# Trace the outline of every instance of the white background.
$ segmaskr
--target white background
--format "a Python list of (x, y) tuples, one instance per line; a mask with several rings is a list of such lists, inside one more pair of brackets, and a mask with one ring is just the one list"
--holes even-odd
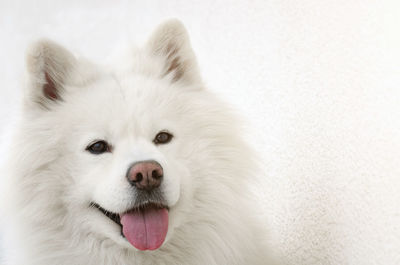
[(2, 0), (0, 6), (0, 135), (4, 135), (8, 124), (14, 120), (20, 92), (24, 66), (24, 51), (31, 41), (42, 36), (51, 38), (97, 62), (103, 62), (109, 53), (121, 43), (131, 42), (141, 44), (154, 27), (166, 18), (176, 17), (182, 20), (188, 29), (205, 80), (209, 88), (224, 97), (240, 110), (254, 129), (252, 141), (260, 152), (264, 163), (265, 181), (262, 186), (265, 209), (260, 209), (270, 232), (268, 236), (275, 249), (289, 265), (340, 264), (369, 264), (400, 265), (400, 12), (399, 1), (335, 0), (318, 0), (188, 1), (9, 1)]

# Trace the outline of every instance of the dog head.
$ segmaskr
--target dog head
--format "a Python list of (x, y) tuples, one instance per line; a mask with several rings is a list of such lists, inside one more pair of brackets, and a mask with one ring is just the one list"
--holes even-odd
[[(236, 141), (234, 121), (218, 99), (203, 88), (196, 61), (186, 31), (181, 23), (173, 20), (161, 25), (153, 34), (144, 48), (135, 51), (112, 67), (98, 66), (77, 57), (59, 45), (47, 40), (40, 41), (30, 48), (27, 58), (29, 81), (25, 97), (24, 119), (18, 151), (24, 158), (22, 189), (30, 196), (24, 196), (20, 204), (29, 205), (35, 222), (53, 224), (56, 229), (71, 223), (66, 231), (81, 234), (103, 240), (111, 239), (121, 247), (142, 250), (153, 250), (159, 248), (173, 237), (174, 229), (189, 221), (194, 215), (195, 198), (205, 204), (213, 201), (218, 192), (208, 194), (206, 190), (225, 189), (218, 182), (220, 172), (231, 170), (231, 161), (237, 154), (232, 142)], [(232, 181), (230, 185), (239, 185), (239, 181)]]

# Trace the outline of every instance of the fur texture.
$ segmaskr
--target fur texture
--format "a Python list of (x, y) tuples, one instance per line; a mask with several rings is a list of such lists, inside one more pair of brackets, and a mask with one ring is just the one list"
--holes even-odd
[[(132, 264), (204, 265), (267, 264), (263, 227), (255, 218), (256, 207), (249, 185), (257, 172), (252, 151), (243, 140), (239, 123), (226, 104), (204, 89), (186, 31), (180, 22), (172, 20), (160, 26), (154, 33), (145, 47), (134, 51), (111, 67), (98, 66), (76, 57), (60, 46), (48, 40), (39, 41), (28, 51), (27, 66), (29, 77), (21, 117), (9, 156), (6, 211), (13, 228), (10, 233), (15, 243), (16, 254), (8, 257), (10, 265), (75, 264), (79, 265)], [(125, 177), (125, 173), (130, 163), (149, 159), (156, 160), (164, 167), (164, 179), (161, 186), (169, 211), (169, 227), (166, 241), (157, 251), (138, 251), (121, 236), (119, 226), (90, 204), (94, 202), (111, 212), (120, 213), (132, 207), (136, 197)], [(96, 155), (91, 154), (84, 149), (96, 139), (104, 139), (112, 145), (112, 152)], [(153, 140), (158, 131), (166, 130), (174, 135), (170, 144), (154, 145)]]

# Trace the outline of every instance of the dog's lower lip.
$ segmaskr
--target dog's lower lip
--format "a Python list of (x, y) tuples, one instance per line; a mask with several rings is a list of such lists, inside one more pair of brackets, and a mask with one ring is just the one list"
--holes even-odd
[[(90, 205), (91, 207), (95, 207), (96, 208), (106, 216), (121, 227), (122, 229), (122, 225), (120, 221), (121, 216), (123, 213), (122, 214), (111, 212), (107, 210), (102, 207), (97, 203), (91, 202)], [(124, 212), (125, 213), (133, 211), (139, 211), (149, 207), (158, 208), (164, 208), (168, 210), (169, 212), (169, 207), (163, 204), (159, 203), (147, 203), (135, 207)]]
[(106, 216), (117, 224), (121, 226), (122, 226), (120, 222), (120, 215), (116, 213), (111, 212), (106, 210), (98, 204), (93, 202), (89, 204), (91, 205), (89, 206), (94, 207), (96, 208)]

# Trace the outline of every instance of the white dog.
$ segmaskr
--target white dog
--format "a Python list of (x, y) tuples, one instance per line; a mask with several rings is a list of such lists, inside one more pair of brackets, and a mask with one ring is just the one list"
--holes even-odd
[(15, 251), (8, 258), (11, 265), (127, 265), (131, 264), (150, 265), (204, 265), (267, 264), (263, 226), (256, 221), (254, 202), (248, 186), (257, 172), (251, 150), (242, 139), (241, 128), (229, 109), (215, 95), (204, 89), (186, 31), (180, 22), (171, 19), (155, 31), (145, 47), (126, 56), (113, 67), (97, 66), (77, 57), (53, 42), (44, 40), (33, 45), (27, 55), (28, 82), (24, 100), (22, 115), (9, 156), (7, 179), (7, 209)]

